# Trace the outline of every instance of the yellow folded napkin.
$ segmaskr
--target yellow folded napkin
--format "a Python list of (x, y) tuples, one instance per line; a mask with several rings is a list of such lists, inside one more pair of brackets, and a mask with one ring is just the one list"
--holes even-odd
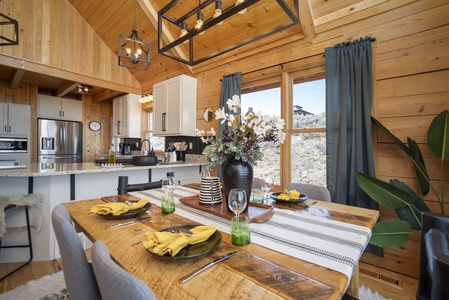
[(127, 212), (130, 210), (133, 210), (141, 208), (145, 206), (149, 201), (148, 199), (143, 198), (138, 201), (139, 202), (134, 202), (130, 205), (127, 204), (122, 202), (111, 202), (102, 204), (94, 205), (91, 209), (90, 211), (97, 214), (104, 215), (112, 215), (116, 216)]
[(138, 209), (144, 207), (148, 202), (149, 204), (149, 200), (145, 198), (141, 198), (138, 202), (130, 202), (133, 203), (129, 206), (129, 210), (133, 210)]
[(198, 226), (189, 230), (195, 235), (191, 236), (181, 232), (177, 233), (167, 232), (146, 232), (146, 238), (143, 242), (144, 247), (153, 253), (162, 256), (168, 253), (169, 255), (174, 256), (179, 253), (179, 251), (185, 247), (190, 244), (195, 244), (203, 242), (207, 240), (211, 235), (215, 233), (217, 227), (213, 225), (207, 226)]

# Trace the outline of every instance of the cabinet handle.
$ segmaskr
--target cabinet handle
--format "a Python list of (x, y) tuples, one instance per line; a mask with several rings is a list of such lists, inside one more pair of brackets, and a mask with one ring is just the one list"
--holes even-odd
[(120, 131), (121, 126), (119, 125), (121, 125), (121, 121), (117, 121), (117, 134), (121, 134), (121, 129)]
[(11, 133), (11, 126), (9, 126), (9, 131), (7, 132)]
[(7, 125), (4, 126), (4, 130), (7, 134), (8, 130)]
[(63, 118), (64, 116), (64, 111), (61, 111), (62, 115)]
[(166, 113), (163, 113), (162, 116), (162, 131), (166, 131)]

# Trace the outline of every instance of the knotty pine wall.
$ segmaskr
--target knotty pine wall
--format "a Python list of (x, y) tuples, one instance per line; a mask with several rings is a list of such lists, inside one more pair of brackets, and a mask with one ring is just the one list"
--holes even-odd
[[(302, 39), (282, 45), (275, 49), (259, 53), (258, 49), (225, 55), (212, 63), (195, 68), (199, 84), (198, 97), (198, 117), (207, 106), (218, 107), (222, 76), (236, 71), (247, 72), (300, 58), (310, 60), (323, 54), (325, 48), (341, 42), (371, 35), (377, 39), (373, 44), (374, 103), (372, 114), (404, 142), (407, 136), (414, 138), (420, 145), (433, 184), (439, 188), (441, 177), (438, 160), (428, 151), (426, 143), (426, 134), (431, 121), (441, 111), (449, 108), (449, 18), (449, 4), (447, 0), (426, 0), (413, 2), (387, 12), (371, 16), (351, 24), (333, 28), (331, 24), (326, 24), (327, 28), (310, 39)], [(395, 299), (413, 299), (416, 292), (417, 279), (419, 275), (419, 231), (406, 246), (398, 249), (385, 249), (384, 259), (370, 254), (364, 254), (362, 258), (361, 276)], [(406, 156), (382, 134), (375, 134), (376, 171), (379, 178), (385, 180), (396, 178), (407, 183), (417, 191), (415, 177), (412, 165)], [(267, 77), (271, 74), (289, 70), (288, 66), (276, 66), (243, 76), (244, 84), (255, 76)], [(433, 211), (439, 211), (435, 197), (429, 194), (424, 199)], [(386, 220), (395, 216), (393, 211), (381, 207), (381, 219)], [(198, 120), (198, 126), (205, 130), (210, 128), (211, 124)], [(446, 177), (445, 183), (446, 191), (449, 191), (449, 182)], [(445, 207), (449, 212), (449, 201), (446, 196)], [(301, 62), (291, 63), (292, 68), (300, 66)], [(445, 173), (449, 174), (449, 167), (445, 166)], [(217, 128), (216, 122), (212, 125)]]
[(73, 81), (120, 91), (141, 94), (141, 85), (128, 69), (117, 65), (117, 57), (80, 16), (78, 12), (72, 7), (68, 1), (60, 0), (2, 0), (0, 4), (0, 11), (11, 16), (16, 16), (19, 26), (19, 44), (15, 46), (0, 47), (0, 64), (11, 64), (26, 71), (31, 71), (64, 78)]

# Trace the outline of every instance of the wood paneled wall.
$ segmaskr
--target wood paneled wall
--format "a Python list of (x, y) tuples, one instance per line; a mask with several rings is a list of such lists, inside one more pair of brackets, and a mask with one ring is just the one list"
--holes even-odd
[[(92, 101), (92, 97), (84, 95), (82, 100), (83, 102), (83, 124), (84, 131), (83, 142), (84, 146), (83, 151), (83, 158), (84, 162), (93, 162), (95, 158), (99, 158), (99, 154), (107, 154), (111, 145), (112, 137), (112, 121), (113, 111), (112, 100), (105, 101), (97, 103)], [(99, 121), (102, 127), (99, 131), (93, 131), (89, 129), (89, 123), (92, 121)]]
[[(333, 28), (331, 24), (326, 25), (328, 30), (320, 33), (310, 39), (296, 40), (271, 50), (260, 53), (256, 50), (234, 53), (232, 57), (226, 57), (195, 69), (198, 80), (198, 100), (197, 125), (206, 131), (212, 125), (201, 120), (202, 112), (209, 106), (216, 110), (219, 104), (221, 84), (220, 80), (223, 75), (239, 71), (244, 73), (279, 63), (323, 54), (325, 48), (341, 42), (361, 37), (370, 36), (377, 38), (373, 44), (374, 100), (373, 115), (405, 142), (408, 135), (419, 143), (434, 185), (440, 187), (439, 161), (427, 150), (427, 141), (426, 136), (431, 120), (444, 109), (449, 109), (449, 50), (449, 2), (441, 0), (426, 0), (413, 2), (387, 12), (378, 14), (342, 27)], [(415, 291), (403, 280), (404, 276), (415, 279), (419, 277), (419, 234), (417, 233), (405, 247), (398, 249), (385, 249), (385, 257), (381, 258), (366, 253), (361, 260), (367, 263), (402, 275), (387, 272), (388, 276), (399, 279), (401, 284), (396, 287), (396, 299), (413, 299)], [(407, 183), (417, 191), (412, 164), (395, 145), (390, 142), (386, 136), (379, 134), (376, 142), (376, 171), (379, 178), (387, 181), (391, 178), (396, 178)], [(433, 211), (439, 211), (435, 197), (429, 194), (424, 199)], [(394, 212), (381, 207), (381, 219), (386, 220), (395, 216)], [(275, 67), (259, 72), (259, 76), (266, 76), (280, 70)], [(248, 80), (253, 74), (243, 75), (243, 81)], [(449, 201), (446, 196), (445, 207), (449, 212)], [(446, 177), (445, 186), (449, 192), (449, 181)], [(211, 124), (217, 129), (216, 121)], [(449, 174), (447, 165), (444, 173)]]
[(117, 66), (117, 57), (87, 24), (73, 7), (67, 1), (59, 0), (5, 0), (0, 2), (0, 11), (16, 17), (19, 24), (19, 44), (15, 46), (0, 46), (0, 63), (6, 64), (11, 63), (23, 70), (55, 76), (82, 83), (87, 82), (91, 85), (137, 94), (141, 94), (141, 85), (128, 69)]

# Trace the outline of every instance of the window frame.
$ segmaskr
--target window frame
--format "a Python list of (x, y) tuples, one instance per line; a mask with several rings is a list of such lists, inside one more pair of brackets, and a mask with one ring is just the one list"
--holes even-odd
[(280, 160), (281, 164), (280, 169), (280, 188), (291, 182), (291, 153), (292, 135), (304, 133), (326, 132), (326, 128), (303, 128), (293, 129), (293, 109), (286, 108), (293, 108), (293, 85), (296, 83), (312, 81), (325, 78), (325, 61), (323, 55), (316, 55), (305, 59), (297, 61), (288, 67), (281, 66), (281, 70), (267, 71), (263, 73), (255, 72), (251, 72), (242, 75), (242, 94), (248, 93), (276, 87), (280, 87), (281, 109), (281, 117), (285, 122), (284, 130), (286, 134), (285, 140), (281, 147)]

